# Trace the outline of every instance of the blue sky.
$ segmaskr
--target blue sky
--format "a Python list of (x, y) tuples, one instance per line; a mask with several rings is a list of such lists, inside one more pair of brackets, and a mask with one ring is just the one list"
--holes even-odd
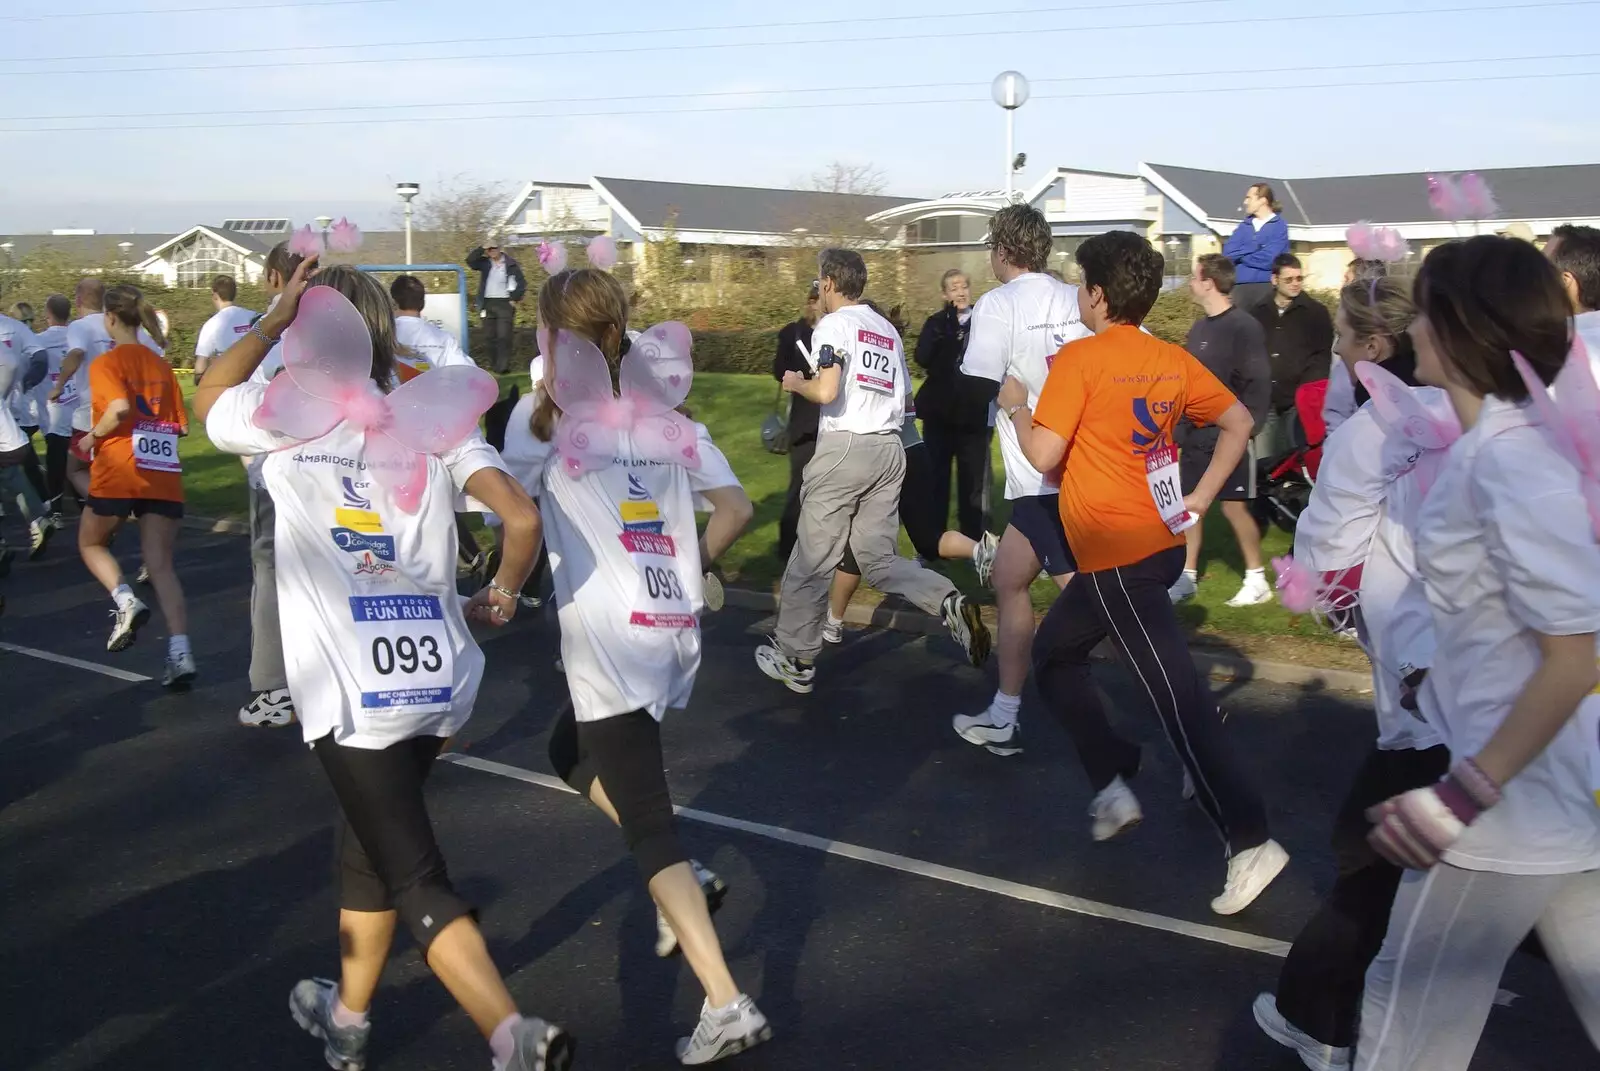
[[(1388, 0), (993, 0), (1005, 13), (971, 15), (942, 0), (879, 0), (819, 6), (708, 2), (533, 5), (512, 0), (343, 2), (243, 0), (225, 10), (165, 14), (175, 8), (225, 7), (225, 0), (11, 0), (0, 9), (0, 144), (0, 231), (70, 226), (159, 232), (222, 216), (348, 214), (371, 228), (392, 225), (392, 183), (407, 178), (434, 190), (458, 181), (501, 184), (509, 196), (524, 179), (581, 181), (594, 174), (759, 185), (795, 185), (833, 160), (881, 168), (891, 193), (930, 195), (1003, 183), (1004, 126), (986, 83), (1008, 67), (1034, 79), (1034, 97), (1018, 114), (1017, 148), (1029, 154), (1028, 180), (1056, 165), (1129, 172), (1142, 160), (1289, 177), (1600, 161), (1600, 125), (1591, 106), (1600, 62), (1600, 0), (1418, 0), (1428, 11), (1395, 15)], [(390, 104), (548, 101), (395, 112)], [(139, 13), (36, 20), (27, 16), (138, 6)], [(499, 119), (422, 121), (427, 116), (503, 116)], [(704, 29), (784, 22), (782, 28)], [(413, 42), (402, 47), (351, 48), (380, 42)], [(1440, 59), (1449, 65), (1377, 66)], [(1584, 71), (1577, 77), (1514, 77)]]

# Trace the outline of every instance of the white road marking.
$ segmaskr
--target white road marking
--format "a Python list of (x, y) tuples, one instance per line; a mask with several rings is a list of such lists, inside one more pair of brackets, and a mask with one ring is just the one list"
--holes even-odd
[(136, 683), (150, 681), (152, 677), (117, 668), (19, 645), (0, 642), (0, 650), (6, 651), (96, 673), (119, 680)]
[[(973, 872), (779, 827), (675, 805), (676, 814), (687, 820), (742, 832), (841, 857), (1068, 912), (1161, 931), (1234, 948), (1285, 958), (1290, 944), (1257, 935), (1116, 906)], [(571, 788), (553, 776), (457, 753), (440, 755), (442, 761), (575, 795)]]

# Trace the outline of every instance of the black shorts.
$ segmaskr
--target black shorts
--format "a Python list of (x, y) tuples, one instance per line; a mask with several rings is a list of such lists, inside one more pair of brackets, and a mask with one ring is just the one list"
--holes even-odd
[(182, 519), (184, 515), (184, 503), (165, 500), (134, 498), (110, 499), (91, 496), (87, 500), (87, 508), (97, 516), (124, 519), (131, 517), (139, 518), (147, 514), (174, 519)]
[[(1253, 440), (1248, 446), (1244, 457), (1225, 483), (1217, 497), (1218, 501), (1249, 501), (1258, 497), (1257, 484), (1257, 453)], [(1179, 459), (1181, 488), (1184, 495), (1192, 493), (1212, 461), (1212, 451), (1187, 447), (1181, 450)]]
[(1028, 539), (1045, 572), (1054, 577), (1075, 573), (1077, 566), (1067, 541), (1059, 509), (1059, 492), (1012, 499), (1009, 523)]

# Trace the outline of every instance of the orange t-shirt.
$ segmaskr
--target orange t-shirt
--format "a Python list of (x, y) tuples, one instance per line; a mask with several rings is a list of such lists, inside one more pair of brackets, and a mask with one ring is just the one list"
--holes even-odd
[(1198, 425), (1214, 423), (1236, 400), (1217, 378), (1185, 350), (1126, 325), (1115, 325), (1092, 337), (1067, 343), (1055, 357), (1034, 412), (1034, 421), (1068, 441), (1061, 481), (1060, 511), (1070, 548), (1082, 572), (1094, 572), (1132, 564), (1184, 542), (1182, 534), (1174, 535), (1163, 521), (1147, 484), (1146, 453), (1172, 443), (1172, 432), (1181, 415)]
[(177, 378), (164, 359), (141, 344), (122, 344), (94, 359), (89, 369), (89, 379), (92, 402), (92, 419), (97, 426), (112, 401), (125, 398), (132, 410), (112, 433), (96, 443), (90, 478), (90, 496), (105, 499), (148, 499), (182, 502), (184, 498), (177, 451), (178, 437), (187, 431), (187, 416)]

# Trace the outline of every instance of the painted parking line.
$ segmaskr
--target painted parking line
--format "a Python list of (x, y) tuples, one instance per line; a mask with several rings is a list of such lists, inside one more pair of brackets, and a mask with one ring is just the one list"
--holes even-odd
[[(1282, 958), (1287, 955), (1290, 944), (1258, 935), (1116, 906), (969, 871), (771, 825), (675, 805), (676, 814), (687, 820), (745, 833), (889, 869), (1076, 914), (1151, 929), (1243, 950)], [(573, 790), (558, 778), (522, 768), (456, 753), (440, 755), (442, 761), (545, 788), (573, 794)]]
[(0, 642), (0, 650), (80, 669), (128, 682), (146, 682), (154, 679), (152, 677), (117, 668), (33, 648), (8, 643)]

